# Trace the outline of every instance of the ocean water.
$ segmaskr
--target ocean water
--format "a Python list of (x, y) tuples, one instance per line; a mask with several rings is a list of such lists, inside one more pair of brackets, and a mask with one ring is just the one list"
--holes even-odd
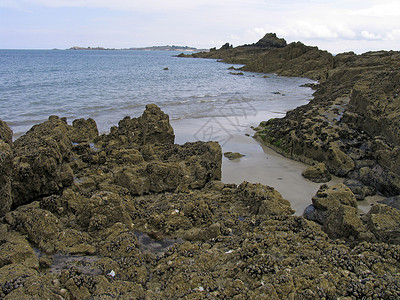
[(51, 115), (66, 117), (69, 123), (78, 118), (94, 118), (101, 132), (108, 132), (111, 126), (117, 125), (119, 120), (128, 115), (134, 117), (141, 116), (146, 104), (155, 103), (174, 120), (222, 117), (224, 118), (260, 116), (265, 119), (274, 116), (282, 116), (286, 111), (307, 103), (312, 97), (312, 90), (301, 86), (312, 81), (302, 78), (281, 77), (270, 73), (266, 79), (263, 74), (247, 72), (242, 76), (231, 74), (230, 65), (207, 59), (178, 58), (174, 56), (180, 52), (156, 51), (110, 51), (34, 50), (0, 50), (0, 119), (7, 122), (14, 133), (14, 138), (19, 137), (35, 124), (45, 121)]

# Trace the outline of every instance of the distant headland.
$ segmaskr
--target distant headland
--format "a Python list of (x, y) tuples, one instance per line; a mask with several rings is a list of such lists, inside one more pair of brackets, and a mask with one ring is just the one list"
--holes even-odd
[(134, 50), (155, 51), (188, 51), (192, 52), (197, 51), (207, 51), (204, 49), (198, 49), (193, 47), (185, 46), (165, 45), (167, 46), (152, 46), (148, 47), (132, 48), (119, 48), (121, 49), (115, 48), (95, 47), (86, 47), (74, 46), (68, 49), (69, 50)]

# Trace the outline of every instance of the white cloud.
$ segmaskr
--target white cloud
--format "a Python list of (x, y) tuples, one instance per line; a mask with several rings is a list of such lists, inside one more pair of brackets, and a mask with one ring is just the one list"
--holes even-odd
[(368, 31), (362, 31), (361, 33), (362, 37), (366, 38), (364, 39), (368, 39), (375, 40), (382, 39), (382, 36), (381, 35), (377, 35)]
[[(321, 46), (330, 51), (336, 51), (341, 48), (347, 50), (350, 45), (364, 47), (380, 45), (384, 48), (399, 50), (400, 38), (399, 20), (400, 16), (400, 1), (396, 0), (306, 0), (302, 1), (290, 0), (171, 0), (167, 1), (163, 0), (0, 0), (0, 7), (19, 8), (15, 15), (21, 18), (13, 22), (10, 13), (9, 23), (2, 22), (2, 27), (12, 29), (17, 24), (21, 28), (41, 27), (46, 28), (56, 25), (61, 41), (65, 32), (72, 32), (71, 27), (75, 28), (75, 32), (87, 33), (87, 40), (91, 37), (99, 44), (111, 44), (116, 47), (130, 43), (136, 43), (144, 46), (150, 44), (182, 42), (182, 44), (197, 45), (205, 48), (218, 47), (227, 42), (237, 45), (254, 43), (266, 33), (273, 32), (289, 41), (300, 41), (306, 44)], [(113, 30), (115, 34), (112, 39), (104, 33), (105, 29)], [(61, 17), (49, 19), (49, 7), (54, 9), (54, 16)], [(76, 8), (73, 10), (64, 10), (64, 8)], [(20, 40), (24, 39), (22, 30)], [(22, 15), (28, 11), (30, 15)], [(85, 20), (80, 16), (88, 16)], [(5, 39), (0, 35), (0, 41)], [(50, 38), (43, 35), (43, 39)], [(74, 22), (67, 21), (72, 18)]]
[(73, 7), (101, 8), (130, 11), (128, 10), (137, 11), (176, 11), (189, 10), (200, 6), (209, 5), (229, 5), (229, 0), (220, 0), (217, 2), (213, 0), (190, 1), (182, 0), (172, 0), (168, 1), (156, 0), (1, 0), (9, 2), (9, 5), (25, 5), (34, 4), (52, 8)]
[(400, 40), (400, 29), (393, 29), (395, 30), (391, 30), (387, 35), (386, 38), (390, 40)]
[(354, 15), (358, 15), (370, 17), (400, 17), (400, 2), (398, 1), (386, 1), (380, 0), (378, 1), (374, 1), (378, 3), (374, 5), (363, 9), (357, 10), (352, 11), (351, 14)]

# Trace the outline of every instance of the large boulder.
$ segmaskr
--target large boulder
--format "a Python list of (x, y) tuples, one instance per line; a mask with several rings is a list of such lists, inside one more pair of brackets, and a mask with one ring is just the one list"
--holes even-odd
[(148, 104), (141, 117), (135, 118), (131, 118), (128, 116), (119, 122), (118, 131), (117, 130), (118, 135), (124, 135), (129, 140), (140, 145), (149, 144), (173, 144), (175, 137), (173, 129), (169, 122), (169, 116), (162, 111), (156, 104)]
[(368, 229), (373, 233), (378, 241), (387, 243), (400, 244), (400, 211), (392, 207), (382, 204), (377, 204), (372, 207), (365, 217), (366, 224)]
[(71, 129), (69, 134), (71, 139), (74, 143), (88, 142), (92, 141), (96, 138), (97, 138), (99, 134), (96, 122), (91, 118), (84, 120), (86, 119), (80, 118), (82, 119), (77, 119), (73, 121)]
[(346, 185), (342, 184), (331, 186), (325, 185), (321, 185), (315, 196), (312, 199), (312, 205), (306, 208), (303, 215), (306, 219), (310, 220), (315, 221), (321, 224), (325, 224), (327, 218), (331, 211), (338, 209), (340, 206), (344, 205), (348, 207), (352, 207), (356, 209), (358, 206), (357, 201), (354, 195), (350, 189)]
[(281, 194), (272, 187), (271, 187), (257, 183), (258, 184), (253, 184), (245, 181), (238, 186), (238, 190), (237, 194), (240, 200), (244, 202), (246, 206), (248, 206), (251, 212), (255, 214), (266, 215), (270, 216), (275, 215), (291, 215), (295, 212), (291, 208), (289, 201), (283, 198)]
[(0, 120), (0, 217), (4, 216), (5, 213), (9, 211), (12, 205), (11, 179), (12, 177), (12, 163), (13, 159), (12, 144), (12, 132), (5, 122)]
[(361, 240), (364, 239), (370, 239), (370, 235), (358, 215), (357, 209), (354, 207), (346, 205), (340, 205), (336, 208), (332, 209), (327, 212), (327, 215), (323, 226), (323, 230), (327, 233), (329, 237), (334, 238), (341, 238)]
[(169, 191), (192, 189), (204, 187), (208, 182), (221, 179), (222, 150), (217, 142), (195, 142), (182, 145), (166, 145), (155, 147), (151, 147), (155, 160), (144, 161), (137, 151), (133, 163), (126, 163), (122, 166), (116, 166), (114, 170), (115, 183), (129, 190), (132, 195), (141, 195), (149, 193), (159, 193)]
[(322, 185), (315, 195), (312, 199), (312, 203), (316, 209), (325, 210), (335, 209), (341, 205), (345, 205), (350, 206), (356, 208), (358, 207), (357, 201), (354, 195), (348, 187), (343, 184), (338, 184), (330, 187), (326, 185)]
[(324, 163), (320, 163), (309, 167), (304, 171), (303, 170), (302, 176), (314, 182), (319, 183), (324, 182), (322, 183), (329, 182), (332, 178), (329, 172)]
[(68, 126), (65, 120), (60, 119), (56, 116), (51, 116), (48, 121), (34, 126), (24, 135), (14, 142), (13, 181), (12, 189), (13, 197), (13, 205), (16, 206), (29, 202), (41, 196), (57, 193), (61, 188), (71, 185), (73, 180), (73, 173), (68, 163), (71, 158), (72, 143), (68, 135)]

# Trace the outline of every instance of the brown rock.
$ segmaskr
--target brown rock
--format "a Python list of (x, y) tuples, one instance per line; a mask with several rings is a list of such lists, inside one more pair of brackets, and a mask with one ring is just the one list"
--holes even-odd
[(324, 163), (320, 163), (313, 166), (308, 167), (302, 174), (304, 177), (312, 181), (317, 183), (324, 182), (328, 182), (331, 180), (331, 176), (329, 172)]
[(257, 183), (258, 184), (254, 184), (247, 182), (242, 182), (238, 187), (238, 192), (237, 192), (239, 199), (245, 203), (250, 209), (254, 214), (269, 215), (290, 215), (294, 213), (294, 212), (291, 208), (289, 201), (283, 198), (281, 194), (273, 188), (268, 186)]
[(4, 216), (10, 209), (12, 205), (12, 189), (11, 184), (12, 180), (13, 158), (12, 148), (9, 144), (2, 140), (0, 140), (0, 217)]
[(336, 209), (341, 205), (345, 205), (350, 206), (356, 208), (358, 207), (357, 201), (354, 195), (348, 187), (343, 184), (339, 184), (330, 187), (326, 185), (322, 185), (315, 195), (312, 199), (313, 204), (316, 209), (321, 210), (325, 210)]
[(72, 142), (77, 143), (94, 141), (93, 140), (98, 137), (99, 134), (96, 122), (91, 118), (90, 118), (86, 120), (82, 118), (80, 119), (73, 120), (72, 127), (69, 134)]
[(323, 230), (332, 238), (344, 238), (349, 239), (349, 238), (358, 240), (363, 238), (370, 237), (367, 233), (367, 231), (363, 223), (358, 215), (357, 209), (354, 207), (346, 205), (339, 205), (339, 206), (328, 211), (326, 219), (323, 225)]
[(382, 204), (377, 204), (372, 207), (365, 217), (368, 229), (374, 234), (377, 240), (388, 243), (400, 244), (400, 211), (396, 209), (386, 205)]
[(246, 156), (242, 154), (237, 152), (226, 152), (225, 151), (224, 156), (230, 160), (240, 159), (241, 157)]
[(62, 187), (71, 185), (73, 180), (71, 169), (67, 165), (71, 157), (72, 143), (68, 136), (68, 126), (66, 122), (52, 115), (49, 120), (41, 124), (33, 126), (27, 133), (14, 142), (14, 157), (13, 180), (12, 190), (13, 196), (13, 204), (16, 206), (27, 203), (40, 196), (47, 195), (58, 192)]
[(55, 251), (55, 245), (54, 243), (58, 238), (61, 231), (61, 225), (57, 217), (49, 211), (39, 208), (39, 202), (33, 202), (30, 204), (22, 206), (11, 212), (7, 213), (6, 220), (13, 229), (17, 229), (27, 235), (29, 240), (36, 244), (36, 245), (47, 253), (51, 253)]
[(7, 124), (7, 123), (1, 120), (0, 121), (0, 140), (1, 140), (10, 145), (12, 144), (13, 131), (12, 133), (12, 131)]
[(118, 135), (124, 135), (127, 139), (140, 145), (147, 144), (173, 144), (175, 137), (173, 129), (169, 122), (169, 116), (163, 112), (161, 110), (156, 104), (148, 104), (141, 117), (131, 119), (130, 117), (126, 117), (119, 122), (118, 131)]

